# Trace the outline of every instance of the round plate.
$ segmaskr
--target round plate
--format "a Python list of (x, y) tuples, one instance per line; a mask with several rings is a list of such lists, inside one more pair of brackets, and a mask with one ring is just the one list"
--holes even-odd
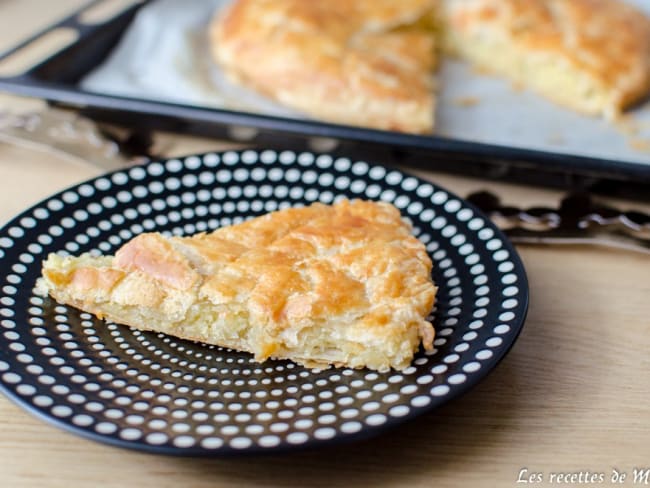
[[(524, 322), (528, 298), (527, 282), (521, 260), (503, 234), (477, 209), (438, 186), (397, 171), (359, 161), (307, 153), (246, 150), (175, 159), (117, 171), (66, 190), (25, 211), (0, 231), (0, 334), (0, 388), (23, 408), (58, 426), (98, 441), (146, 451), (179, 455), (217, 455), (291, 449), (368, 437), (430, 410), (468, 390), (493, 369), (514, 342)], [(135, 235), (151, 230), (180, 236), (210, 230), (282, 208), (320, 201), (328, 204), (342, 197), (390, 201), (413, 223), (414, 233), (426, 246), (434, 262), (433, 277), (439, 288), (433, 319), (436, 330), (435, 351), (418, 354), (409, 369), (385, 373), (347, 369), (309, 370), (288, 361), (255, 362), (251, 355), (103, 322), (90, 315), (32, 293), (42, 262), (50, 252), (77, 253), (111, 253)]]

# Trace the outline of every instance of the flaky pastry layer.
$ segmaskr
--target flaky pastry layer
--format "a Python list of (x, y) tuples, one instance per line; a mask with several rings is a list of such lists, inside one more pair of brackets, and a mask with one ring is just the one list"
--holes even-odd
[(447, 50), (485, 69), (505, 76), (518, 83), (531, 88), (559, 103), (584, 113), (614, 118), (630, 105), (647, 95), (650, 88), (650, 19), (640, 11), (618, 0), (444, 0), (445, 45)]
[(430, 276), (432, 264), (422, 244), (415, 238), (395, 207), (388, 204), (359, 201), (343, 201), (332, 206), (317, 204), (302, 208), (285, 209), (210, 233), (186, 237), (168, 237), (155, 233), (140, 234), (120, 248), (114, 256), (61, 257), (53, 253), (44, 263), (38, 290), (62, 302), (118, 323), (253, 353), (259, 362), (269, 358), (290, 359), (309, 366), (335, 365), (383, 370), (407, 368), (421, 343), (428, 349), (432, 348), (434, 330), (426, 318), (432, 307), (436, 290)]
[(434, 126), (435, 98), (434, 72), (439, 56), (437, 46), (445, 45), (444, 52), (458, 56), (484, 69), (508, 78), (517, 84), (530, 88), (558, 103), (582, 113), (614, 119), (627, 108), (647, 96), (650, 89), (650, 19), (642, 12), (620, 0), (359, 0), (336, 0), (324, 2), (300, 0), (234, 0), (232, 5), (213, 19), (210, 30), (210, 42), (215, 59), (235, 82), (246, 85), (282, 103), (322, 120), (389, 130), (419, 133), (431, 132)]
[(435, 35), (433, 21), (435, 0), (331, 0), (325, 1), (287, 0), (237, 0), (224, 12), (220, 12), (213, 21), (210, 29), (212, 51), (216, 60), (234, 81), (251, 87), (284, 104), (320, 119), (339, 123), (408, 132), (429, 132), (433, 129), (435, 104), (433, 71), (436, 64)]

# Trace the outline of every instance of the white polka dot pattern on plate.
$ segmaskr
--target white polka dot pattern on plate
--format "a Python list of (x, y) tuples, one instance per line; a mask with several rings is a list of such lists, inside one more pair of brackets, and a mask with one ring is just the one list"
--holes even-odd
[[(0, 356), (0, 387), (20, 403), (64, 426), (106, 442), (157, 452), (207, 454), (264, 451), (351, 439), (396, 424), (439, 405), (476, 383), (501, 359), (520, 331), (527, 301), (526, 275), (515, 252), (496, 228), (457, 197), (431, 183), (366, 162), (309, 153), (246, 150), (242, 153), (231, 151), (153, 163), (106, 175), (50, 198), (13, 220), (0, 233), (0, 263), (8, 274), (0, 279), (0, 333), (6, 347)], [(440, 289), (432, 316), (437, 331), (434, 350), (420, 352), (408, 369), (383, 373), (346, 369), (312, 370), (282, 360), (256, 364), (250, 355), (211, 345), (196, 344), (97, 320), (93, 316), (31, 294), (42, 260), (50, 253), (112, 252), (141, 231), (159, 231), (171, 236), (207, 232), (272, 210), (316, 202), (330, 203), (345, 197), (381, 199), (398, 207), (434, 260), (433, 276)]]

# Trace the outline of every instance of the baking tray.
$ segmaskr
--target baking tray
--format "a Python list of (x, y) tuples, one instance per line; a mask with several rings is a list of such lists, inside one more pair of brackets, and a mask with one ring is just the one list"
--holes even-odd
[(257, 114), (93, 93), (80, 89), (78, 81), (104, 61), (145, 2), (130, 7), (103, 23), (87, 24), (80, 21), (80, 14), (100, 2), (90, 2), (73, 14), (38, 33), (12, 49), (0, 55), (0, 61), (26, 48), (47, 34), (61, 28), (72, 29), (77, 33), (77, 40), (18, 75), (0, 77), (0, 89), (11, 93), (44, 99), (53, 104), (73, 108), (94, 119), (135, 128), (139, 131), (162, 130), (189, 133), (275, 147), (317, 150), (325, 147), (328, 152), (369, 159), (386, 164), (397, 164), (424, 169), (449, 172), (482, 178), (507, 180), (570, 189), (580, 188), (603, 193), (627, 196), (650, 196), (650, 165), (465, 141), (430, 135), (423, 136)]

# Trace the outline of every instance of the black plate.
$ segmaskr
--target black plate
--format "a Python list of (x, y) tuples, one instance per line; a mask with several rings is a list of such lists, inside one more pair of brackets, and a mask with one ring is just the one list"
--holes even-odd
[[(55, 425), (92, 439), (129, 448), (175, 455), (218, 455), (298, 448), (367, 437), (416, 417), (463, 393), (488, 374), (512, 346), (523, 325), (529, 297), (525, 273), (519, 256), (501, 232), (475, 208), (440, 187), (400, 172), (364, 162), (309, 153), (252, 151), (215, 153), (153, 163), (108, 174), (61, 192), (24, 212), (0, 231), (0, 332), (0, 389), (22, 407)], [(415, 232), (435, 261), (433, 276), (440, 289), (433, 319), (437, 332), (434, 353), (420, 352), (409, 369), (385, 373), (346, 369), (309, 370), (287, 361), (254, 362), (252, 355), (104, 323), (90, 315), (33, 294), (32, 289), (40, 272), (40, 262), (52, 251), (110, 253), (143, 230), (176, 235), (207, 231), (281, 208), (319, 201), (330, 203), (343, 196), (393, 202), (413, 223)]]
[[(373, 160), (387, 164), (402, 164), (424, 169), (431, 169), (487, 178), (507, 179), (540, 185), (547, 185), (572, 189), (579, 187), (606, 193), (620, 193), (646, 199), (650, 182), (650, 166), (636, 163), (479, 143), (429, 135), (415, 135), (273, 116), (93, 93), (82, 90), (78, 85), (79, 80), (103, 62), (114, 48), (144, 2), (127, 9), (107, 22), (94, 25), (81, 23), (80, 16), (87, 6), (8, 51), (0, 54), (0, 60), (18, 52), (46, 34), (59, 28), (72, 29), (78, 33), (78, 40), (20, 75), (0, 77), (0, 90), (44, 99), (60, 105), (72, 107), (93, 118), (120, 124), (143, 131), (162, 129), (241, 141), (240, 134), (246, 134), (245, 140), (262, 146), (297, 150), (321, 150), (324, 137), (333, 143), (340, 154), (363, 158), (371, 154)], [(242, 127), (255, 130), (238, 131)]]

